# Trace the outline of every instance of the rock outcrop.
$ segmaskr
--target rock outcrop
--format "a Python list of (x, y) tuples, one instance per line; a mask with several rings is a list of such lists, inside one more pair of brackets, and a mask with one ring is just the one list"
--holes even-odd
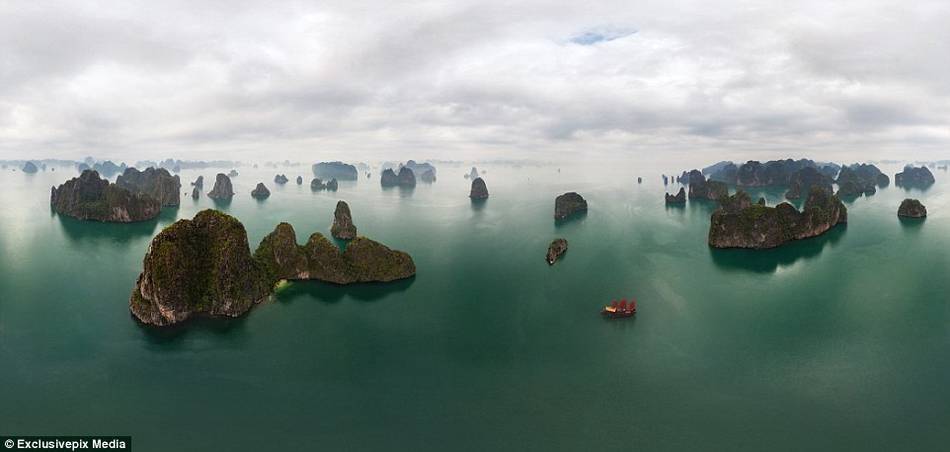
[(251, 196), (256, 199), (265, 199), (270, 196), (270, 192), (263, 183), (258, 183), (255, 189), (251, 191)]
[(347, 284), (361, 282), (388, 282), (413, 276), (416, 270), (412, 258), (405, 252), (393, 250), (379, 243), (363, 237), (357, 237), (347, 244), (345, 251), (341, 252), (336, 246), (320, 233), (313, 233), (306, 244), (302, 246), (297, 244), (294, 230), (289, 224), (281, 222), (273, 232), (264, 238), (253, 256), (263, 267), (272, 281), (287, 280), (317, 280), (339, 284)]
[(229, 176), (219, 172), (216, 176), (216, 180), (211, 192), (208, 193), (208, 197), (213, 199), (228, 200), (234, 196), (233, 187)]
[(32, 162), (31, 161), (27, 161), (22, 168), (21, 167), (22, 172), (30, 174), (37, 173), (38, 169), (36, 165)]
[(289, 180), (285, 174), (277, 174), (274, 179), (274, 183), (281, 185), (286, 184)]
[(819, 186), (811, 190), (801, 213), (789, 203), (782, 203), (775, 207), (769, 207), (759, 204), (753, 204), (748, 194), (742, 191), (723, 199), (719, 208), (712, 214), (708, 240), (709, 245), (716, 248), (744, 248), (761, 249), (777, 247), (789, 241), (818, 236), (835, 226), (847, 222), (847, 209), (837, 196)]
[(237, 177), (239, 174), (236, 170), (232, 169), (228, 174), (228, 177)]
[(201, 190), (203, 189), (203, 184), (204, 180), (203, 176), (198, 176), (198, 177), (195, 181), (191, 183), (191, 186), (195, 187), (196, 189)]
[(686, 191), (682, 186), (675, 196), (668, 193), (665, 194), (665, 200), (666, 204), (685, 204), (687, 199)]
[(338, 187), (338, 183), (336, 178), (332, 178), (328, 181), (326, 185), (326, 189), (329, 191), (337, 191)]
[(582, 196), (575, 192), (569, 192), (564, 194), (557, 196), (555, 202), (555, 209), (554, 216), (555, 220), (563, 220), (576, 214), (586, 212), (588, 208), (587, 202)]
[(553, 240), (549, 246), (546, 256), (546, 260), (549, 265), (553, 265), (568, 249), (568, 241), (562, 238), (558, 238)]
[(878, 187), (884, 187), (889, 185), (890, 181), (888, 177), (879, 170), (876, 166), (868, 164), (854, 164), (847, 166), (843, 166), (840, 171), (835, 182), (838, 186), (838, 197), (851, 198), (859, 196), (863, 194), (869, 196), (875, 194)]
[(426, 183), (432, 183), (436, 181), (436, 177), (434, 172), (431, 170), (425, 170), (427, 171), (423, 171), (419, 177), (419, 180)]
[(172, 176), (166, 169), (160, 168), (148, 167), (144, 171), (140, 171), (133, 167), (129, 167), (116, 179), (116, 185), (127, 189), (135, 193), (144, 193), (160, 201), (163, 207), (180, 205), (181, 184), (179, 175)]
[(728, 187), (725, 183), (717, 181), (707, 181), (700, 171), (694, 169), (689, 172), (687, 177), (689, 187), (688, 196), (690, 200), (697, 199), (709, 200), (714, 201), (718, 201), (722, 198), (728, 196)]
[(819, 187), (830, 193), (833, 192), (833, 182), (830, 177), (821, 173), (817, 168), (808, 166), (801, 169), (792, 174), (789, 178), (789, 188), (785, 195), (786, 199), (793, 200), (800, 199), (803, 194), (810, 193), (812, 187)]
[(194, 187), (192, 191), (192, 199), (194, 199), (196, 200), (200, 198), (201, 193), (201, 189), (197, 187)]
[(320, 191), (326, 189), (326, 184), (319, 178), (315, 178), (310, 182), (310, 187), (312, 191)]
[(416, 184), (415, 177), (412, 171), (406, 167), (401, 167), (399, 171), (398, 175), (391, 169), (384, 170), (380, 178), (381, 186), (386, 187), (391, 187), (398, 186), (406, 188), (415, 186)]
[(900, 205), (898, 211), (898, 216), (910, 218), (923, 218), (927, 216), (927, 211), (924, 205), (920, 203), (920, 201), (916, 199), (904, 199)]
[(482, 178), (478, 177), (473, 179), (471, 184), (470, 197), (472, 199), (487, 199), (489, 195), (486, 184)]
[(297, 176), (296, 180), (296, 184), (298, 185), (302, 185), (303, 181), (303, 180), (302, 176)]
[(357, 237), (357, 229), (353, 222), (352, 216), (348, 205), (345, 201), (339, 200), (336, 206), (334, 214), (334, 220), (331, 229), (331, 235), (338, 239), (347, 240), (351, 240)]
[(323, 180), (329, 180), (334, 178), (338, 180), (358, 180), (358, 172), (356, 166), (337, 161), (332, 162), (322, 162), (313, 165), (312, 169), (314, 176)]
[(153, 239), (143, 262), (143, 271), (138, 278), (130, 299), (130, 310), (135, 317), (144, 323), (161, 326), (177, 323), (199, 314), (238, 317), (267, 297), (274, 284), (257, 261), (252, 258), (245, 229), (239, 221), (232, 217), (214, 210), (203, 210), (191, 220), (180, 220), (163, 230)]
[(134, 222), (154, 219), (160, 213), (161, 203), (147, 194), (137, 193), (110, 183), (105, 179), (101, 179), (95, 170), (86, 170), (79, 177), (71, 179), (59, 186), (51, 189), (51, 206), (57, 213), (82, 220), (109, 222)]
[(436, 178), (436, 169), (431, 163), (418, 163), (413, 160), (406, 161), (405, 167), (409, 168), (420, 181), (428, 183), (435, 182)]
[(918, 167), (906, 166), (902, 172), (895, 175), (895, 184), (900, 187), (909, 188), (926, 188), (935, 183), (935, 178), (929, 169), (924, 166)]

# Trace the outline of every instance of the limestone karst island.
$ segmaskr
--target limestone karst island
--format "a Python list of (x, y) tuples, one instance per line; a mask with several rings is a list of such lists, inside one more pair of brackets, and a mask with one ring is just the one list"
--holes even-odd
[(942, 451), (950, 449), (950, 55), (950, 2), (783, 2), (768, 0), (701, 2), (298, 1), (180, 2), (47, 2), (8, 0), (0, 4), (0, 441), (4, 450), (272, 451), (730, 451)]

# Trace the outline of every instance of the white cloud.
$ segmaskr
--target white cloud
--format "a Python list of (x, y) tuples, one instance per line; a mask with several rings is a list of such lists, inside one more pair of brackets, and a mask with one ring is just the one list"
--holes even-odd
[(595, 4), (469, 1), (453, 2), (61, 2), (6, 1), (0, 7), (0, 157), (75, 157), (91, 154), (113, 157), (252, 158), (264, 148), (269, 156), (307, 159), (362, 154), (383, 158), (467, 158), (485, 155), (568, 155), (572, 152), (626, 153), (664, 151), (746, 152), (760, 150), (853, 154), (862, 152), (937, 153), (950, 145), (950, 8), (946, 1), (753, 2), (599, 2)]

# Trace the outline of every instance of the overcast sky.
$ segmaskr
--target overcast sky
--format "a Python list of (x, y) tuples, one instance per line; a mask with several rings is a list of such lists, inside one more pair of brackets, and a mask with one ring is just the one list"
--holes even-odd
[(244, 1), (4, 1), (0, 2), (0, 158), (82, 157), (88, 154), (130, 160), (147, 157), (270, 159), (472, 158), (694, 152), (706, 155), (763, 150), (820, 157), (869, 153), (950, 159), (950, 1), (695, 1), (520, 2), (477, 0), (416, 2), (355, 0), (314, 2)]

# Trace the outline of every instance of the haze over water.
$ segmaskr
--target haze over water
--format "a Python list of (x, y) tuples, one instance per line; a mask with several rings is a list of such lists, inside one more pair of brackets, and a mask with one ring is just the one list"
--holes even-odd
[[(848, 203), (849, 223), (820, 237), (765, 251), (711, 250), (705, 241), (713, 205), (693, 202), (681, 208), (665, 207), (660, 177), (714, 161), (663, 162), (658, 159), (649, 164), (575, 167), (479, 165), (492, 197), (478, 205), (468, 200), (467, 166), (438, 165), (438, 182), (408, 190), (380, 188), (377, 167), (371, 179), (340, 183), (339, 192), (310, 192), (310, 167), (266, 169), (238, 168), (233, 202), (223, 205), (184, 195), (179, 209), (165, 209), (158, 221), (130, 225), (81, 222), (53, 214), (49, 208), (49, 187), (77, 174), (71, 167), (31, 174), (0, 172), (0, 378), (0, 422), (4, 431), (19, 434), (131, 434), (136, 450), (267, 450), (275, 440), (285, 449), (360, 450), (940, 450), (950, 443), (950, 312), (946, 295), (950, 286), (950, 199), (946, 172), (935, 170), (936, 184), (924, 192), (891, 186)], [(144, 328), (129, 315), (128, 300), (150, 240), (165, 226), (207, 208), (219, 208), (244, 222), (252, 248), (281, 220), (292, 223), (301, 244), (312, 231), (327, 234), (338, 199), (349, 202), (359, 233), (411, 254), (419, 271), (415, 279), (384, 285), (336, 286), (314, 282), (293, 283), (240, 319), (197, 319), (169, 329)], [(576, 190), (590, 202), (588, 215), (558, 226), (552, 220), (554, 196)], [(641, 309), (635, 319), (607, 322), (597, 312), (612, 299), (637, 298)], [(901, 222), (895, 212), (904, 197), (919, 198), (931, 214), (925, 221)], [(570, 241), (568, 253), (551, 268), (543, 260), (548, 243), (556, 236)], [(205, 175), (206, 192), (220, 170), (182, 171), (183, 194), (198, 175)], [(257, 202), (248, 193), (261, 180), (273, 191), (269, 200)], [(783, 200), (783, 189), (753, 191), (773, 205)], [(283, 187), (271, 182), (278, 171), (292, 180)], [(900, 165), (879, 165), (892, 179)]]

